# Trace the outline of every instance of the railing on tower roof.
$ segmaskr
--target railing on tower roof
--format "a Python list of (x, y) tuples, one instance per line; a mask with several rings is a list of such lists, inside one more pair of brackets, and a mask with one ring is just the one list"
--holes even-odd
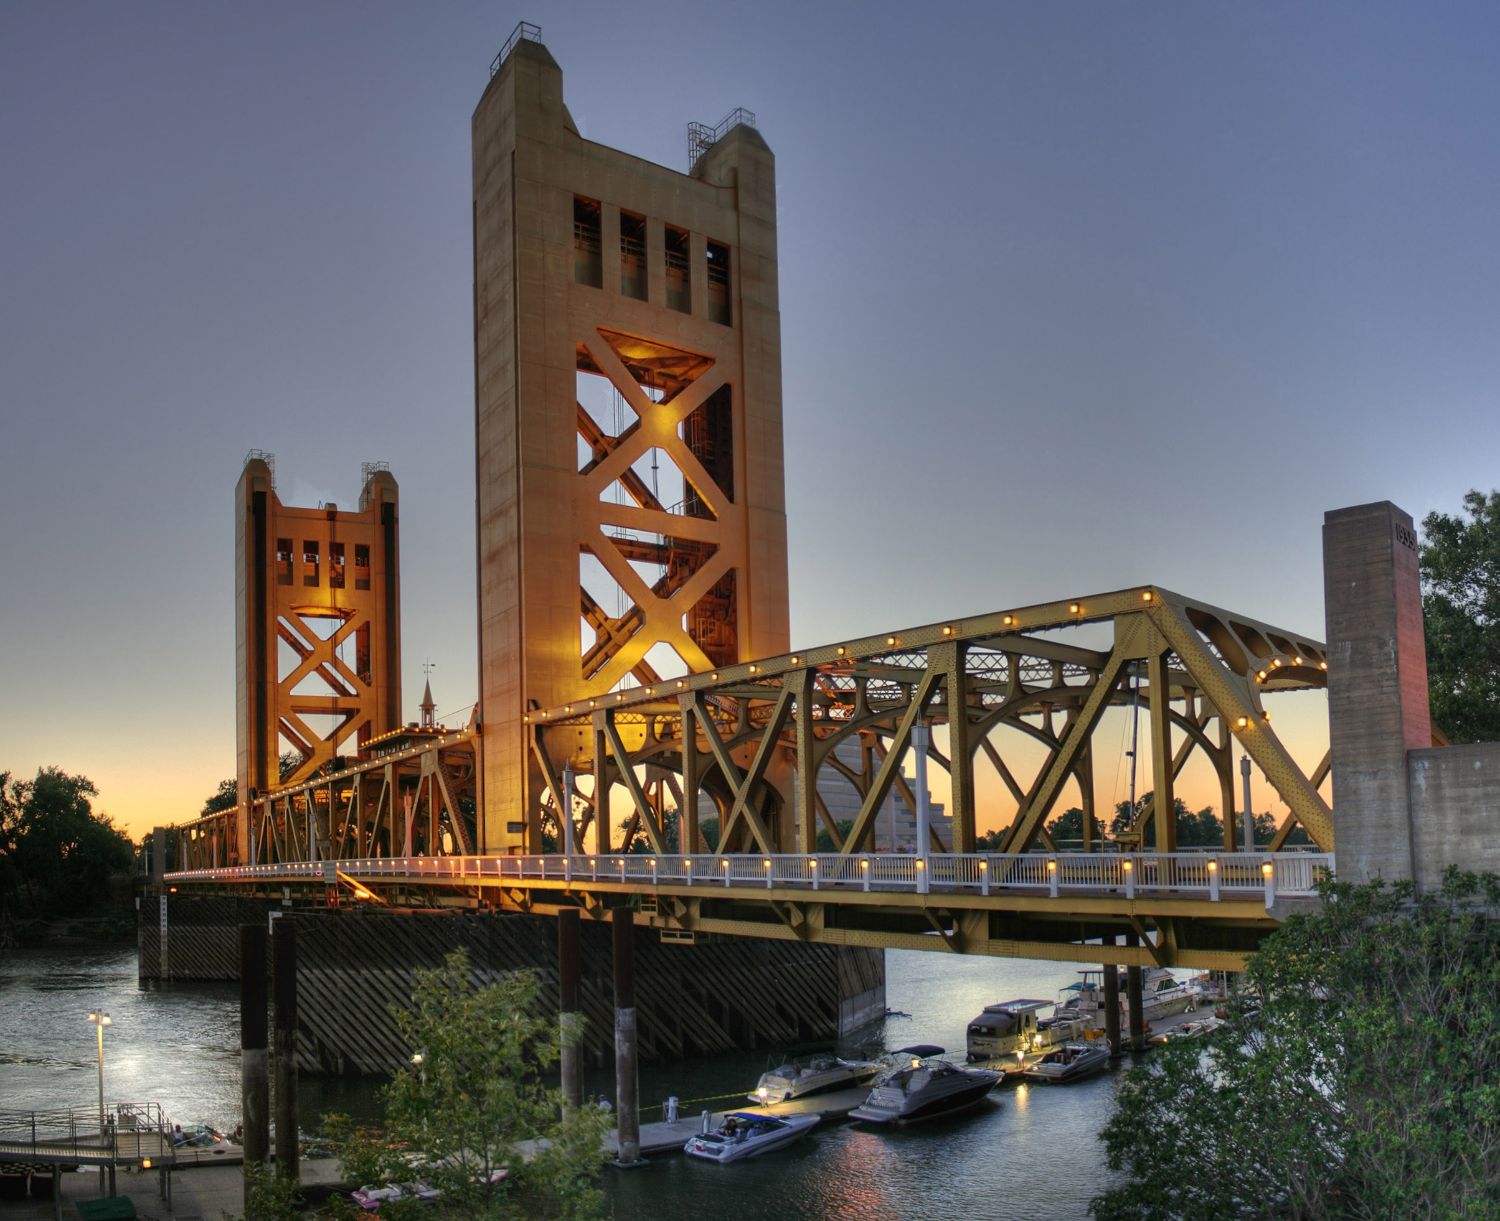
[(690, 174), (700, 158), (732, 129), (737, 126), (756, 127), (756, 115), (743, 107), (738, 107), (725, 116), (715, 127), (696, 122), (690, 122), (687, 129), (688, 141), (688, 167)]
[(242, 463), (242, 467), (255, 460), (262, 461), (269, 469), (272, 487), (276, 487), (275, 468), (275, 457), (274, 453), (257, 449), (248, 450)]
[(541, 28), (536, 24), (520, 21), (490, 65), (490, 76), (494, 76), (516, 45), (521, 41), (541, 42)]

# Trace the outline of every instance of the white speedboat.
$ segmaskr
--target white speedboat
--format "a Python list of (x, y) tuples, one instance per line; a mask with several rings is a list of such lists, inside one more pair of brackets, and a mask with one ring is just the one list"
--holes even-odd
[[(1092, 1026), (1090, 1018), (1078, 1012), (1057, 1016), (1055, 1003), (1023, 998), (986, 1006), (982, 1013), (971, 1022), (967, 1029), (967, 1057), (969, 1061), (996, 1059), (1013, 1055), (1025, 1056), (1080, 1037)], [(1047, 1009), (1053, 1009), (1051, 1016), (1041, 1017), (1040, 1012)]]
[(1192, 1040), (1204, 1038), (1226, 1025), (1226, 1021), (1214, 1015), (1206, 1018), (1188, 1021), (1152, 1036), (1149, 1042), (1160, 1045), (1170, 1042)]
[[(1142, 1018), (1147, 1023), (1196, 1008), (1201, 992), (1195, 985), (1183, 983), (1164, 968), (1152, 967), (1142, 971)], [(1104, 982), (1105, 971), (1097, 969), (1080, 971), (1080, 982), (1066, 987), (1060, 992), (1053, 1017), (1069, 1020), (1082, 1017), (1093, 1029), (1105, 1026)], [(1128, 992), (1126, 972), (1120, 968), (1118, 978), (1119, 1002), (1122, 1024), (1128, 1023)]]
[(871, 1123), (904, 1124), (962, 1110), (980, 1103), (999, 1080), (1000, 1073), (986, 1069), (962, 1069), (940, 1058), (945, 1049), (932, 1045), (916, 1045), (896, 1052), (887, 1057), (888, 1065), (877, 1079), (867, 1099), (849, 1113), (851, 1118)]
[(1040, 1061), (1027, 1067), (1022, 1074), (1026, 1079), (1050, 1083), (1062, 1083), (1078, 1080), (1103, 1070), (1110, 1060), (1110, 1048), (1103, 1039), (1093, 1042), (1069, 1042), (1045, 1054)]
[(747, 1096), (752, 1100), (764, 1103), (776, 1103), (862, 1084), (871, 1080), (882, 1067), (877, 1061), (846, 1060), (832, 1055), (818, 1055), (805, 1060), (790, 1060), (762, 1074), (754, 1091)]
[(785, 1146), (800, 1138), (819, 1122), (818, 1115), (806, 1114), (778, 1117), (752, 1112), (736, 1112), (728, 1115), (716, 1129), (693, 1136), (684, 1144), (684, 1152), (691, 1156), (714, 1162), (726, 1163), (756, 1156)]

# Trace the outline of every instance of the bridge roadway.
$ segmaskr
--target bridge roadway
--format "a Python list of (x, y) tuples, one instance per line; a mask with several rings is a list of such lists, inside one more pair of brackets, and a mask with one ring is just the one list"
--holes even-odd
[(612, 907), (631, 906), (637, 922), (659, 930), (664, 940), (686, 942), (718, 936), (748, 936), (836, 944), (1087, 962), (1235, 969), (1288, 912), (1315, 900), (1318, 879), (1333, 873), (1333, 854), (1310, 852), (1198, 852), (1165, 853), (1064, 853), (794, 854), (431, 856), (302, 861), (190, 870), (165, 875), (165, 884), (180, 893), (230, 891), (280, 897), (295, 887), (304, 899), (333, 906), (349, 901), (405, 907), (494, 908), (549, 915), (571, 905), (601, 920)]

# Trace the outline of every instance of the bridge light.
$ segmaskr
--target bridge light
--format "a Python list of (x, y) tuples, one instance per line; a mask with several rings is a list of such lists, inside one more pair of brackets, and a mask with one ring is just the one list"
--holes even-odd
[(1082, 609), (1081, 605), (1075, 602), (1069, 604), (1069, 612), (1075, 614), (1080, 613)]
[(1325, 660), (1320, 663), (1320, 668), (1323, 672), (1328, 670), (1328, 664)]
[(915, 866), (917, 870), (924, 870), (926, 864), (924, 860), (918, 858), (915, 862)]
[(809, 865), (811, 869), (816, 870), (818, 866), (818, 862), (816, 857), (809, 857)]
[(648, 687), (647, 692), (648, 696), (655, 696), (655, 687)]
[(986, 872), (988, 868), (988, 862), (982, 859), (979, 863), (979, 869), (981, 873)]
[(719, 677), (718, 671), (711, 674), (711, 681), (718, 681)]
[(897, 642), (897, 637), (892, 635), (886, 638), (886, 642), (887, 646), (894, 646)]
[(1218, 865), (1217, 861), (1212, 859), (1207, 862), (1207, 869), (1210, 874), (1216, 873)]
[(1004, 626), (1010, 626), (1014, 625), (1016, 621), (1014, 616), (1010, 615), (1004, 615), (1002, 621)]
[(1133, 870), (1133, 862), (1128, 859), (1122, 862), (1122, 868), (1127, 874)]
[(772, 862), (768, 857), (763, 860), (763, 869), (769, 870), (771, 866)]
[(616, 693), (617, 702), (623, 701), (625, 697), (623, 692)]
[(1269, 878), (1272, 874), (1273, 870), (1273, 866), (1270, 861), (1262, 862), (1261, 871), (1264, 877)]
[(1267, 677), (1267, 673), (1264, 669), (1257, 672), (1257, 681), (1264, 681)]
[(572, 709), (571, 710), (571, 705), (565, 706), (565, 713), (571, 713)]
[(1151, 603), (1154, 598), (1153, 592), (1149, 590), (1142, 592), (1142, 603)]
[(846, 648), (843, 646), (838, 646), (836, 650), (836, 654), (841, 657), (846, 654)]
[(523, 715), (523, 723), (529, 723), (530, 719), (529, 715)]
[(860, 863), (863, 871), (868, 871), (870, 867), (870, 862), (868, 858), (862, 858)]
[(1249, 718), (1246, 716), (1241, 715), (1236, 718), (1236, 727), (1242, 730), (1248, 728), (1250, 723)]
[(790, 663), (794, 665), (799, 664), (801, 658), (797, 655), (792, 655), (790, 658)]
[(1049, 873), (1056, 872), (1058, 865), (1057, 861), (1054, 859), (1049, 859), (1047, 862), (1047, 869)]
[(588, 701), (590, 709), (596, 706), (596, 701), (592, 699)]
[(951, 636), (953, 633), (953, 628), (949, 625), (944, 625), (942, 629), (942, 634), (945, 636)]
[(722, 870), (727, 871), (729, 863), (726, 858), (721, 858), (720, 863)]
[(1262, 711), (1261, 718), (1264, 722), (1269, 723), (1271, 717), (1269, 711)]
[(1303, 657), (1298, 656), (1294, 658), (1294, 664), (1299, 666), (1303, 664)]
[(1280, 668), (1281, 663), (1280, 659), (1273, 658), (1271, 664), (1272, 668)]

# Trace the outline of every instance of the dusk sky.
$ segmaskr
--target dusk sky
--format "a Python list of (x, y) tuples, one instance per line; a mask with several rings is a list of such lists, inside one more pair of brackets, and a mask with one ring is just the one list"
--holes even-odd
[(1322, 639), (1321, 523), (1325, 509), (1388, 498), (1419, 517), (1500, 483), (1500, 241), (1500, 10), (1492, 4), (912, 4), (326, 3), (165, 4), (0, 2), (0, 470), (0, 771), (55, 764), (96, 781), (100, 807), (133, 833), (191, 816), (234, 765), (233, 491), (247, 450), (271, 450), (285, 503), (356, 505), (361, 461), (389, 461), (401, 489), (405, 705), (414, 719), (427, 658), (440, 714), (461, 722), (476, 697), (469, 123), (493, 57), (520, 18), (539, 23), (584, 137), (685, 170), (685, 125), (747, 106), (776, 155), (793, 646), (1150, 581)]

